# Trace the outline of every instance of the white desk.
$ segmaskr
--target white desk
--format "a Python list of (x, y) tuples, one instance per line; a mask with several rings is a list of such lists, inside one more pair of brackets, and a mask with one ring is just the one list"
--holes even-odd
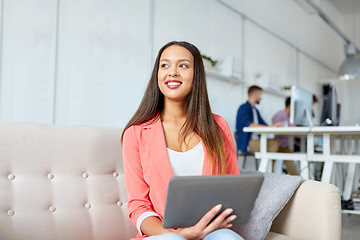
[[(249, 127), (242, 129), (246, 132), (251, 132), (261, 134), (260, 145), (260, 152), (255, 153), (255, 157), (261, 159), (259, 170), (262, 171), (268, 171), (268, 162), (272, 159), (282, 159), (300, 161), (301, 169), (304, 170), (304, 164), (307, 164), (307, 161), (317, 162), (324, 162), (324, 167), (321, 182), (330, 182), (332, 172), (334, 163), (349, 163), (343, 196), (345, 200), (350, 199), (357, 166), (360, 162), (360, 151), (359, 146), (360, 126), (341, 126), (339, 127), (263, 127), (249, 128)], [(306, 153), (268, 153), (266, 146), (267, 135), (268, 133), (276, 134), (298, 136), (307, 136), (307, 146)], [(314, 136), (322, 136), (323, 140), (323, 153), (314, 153)], [(341, 149), (340, 153), (335, 153), (335, 138), (341, 138)], [(304, 178), (308, 178), (308, 171), (305, 170), (300, 173)], [(355, 141), (355, 145), (351, 143)]]
[(260, 159), (259, 171), (263, 171), (264, 172), (269, 171), (269, 161), (272, 160), (285, 160), (283, 159), (289, 160), (300, 161), (300, 168), (305, 170), (300, 173), (305, 179), (309, 178), (309, 173), (307, 167), (307, 160), (305, 150), (305, 142), (303, 139), (301, 142), (301, 153), (273, 153), (267, 152), (267, 140), (268, 134), (276, 134), (294, 136), (299, 136), (303, 138), (307, 136), (310, 131), (310, 127), (255, 127), (253, 128), (245, 127), (243, 132), (251, 132), (260, 134), (260, 152), (255, 152), (255, 158)]
[[(313, 127), (308, 135), (307, 154), (308, 161), (319, 161), (324, 162), (324, 167), (321, 181), (329, 183), (330, 181), (333, 170), (334, 163), (349, 163), (348, 168), (343, 195), (344, 200), (349, 200), (351, 196), (356, 170), (360, 161), (360, 151), (359, 146), (360, 126), (340, 126), (338, 127)], [(319, 135), (323, 137), (323, 152), (320, 154), (314, 152), (314, 137)], [(335, 138), (340, 139), (341, 141), (340, 152), (337, 154), (335, 147)]]

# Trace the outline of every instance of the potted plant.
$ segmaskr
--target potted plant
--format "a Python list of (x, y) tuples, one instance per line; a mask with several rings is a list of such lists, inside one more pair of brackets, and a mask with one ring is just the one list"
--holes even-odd
[(201, 56), (202, 56), (205, 68), (210, 69), (215, 69), (215, 67), (218, 61), (216, 60), (214, 60), (210, 57), (206, 55), (202, 54)]

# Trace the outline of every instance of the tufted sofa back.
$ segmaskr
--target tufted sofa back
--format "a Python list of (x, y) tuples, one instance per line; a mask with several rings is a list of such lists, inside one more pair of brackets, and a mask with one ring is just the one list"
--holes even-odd
[(0, 235), (7, 240), (37, 239), (38, 240), (75, 239), (79, 240), (83, 239), (122, 240), (128, 239), (136, 235), (136, 231), (128, 218), (127, 207), (127, 197), (124, 181), (120, 142), (121, 129), (78, 127), (70, 127), (30, 124), (13, 124), (0, 123)]

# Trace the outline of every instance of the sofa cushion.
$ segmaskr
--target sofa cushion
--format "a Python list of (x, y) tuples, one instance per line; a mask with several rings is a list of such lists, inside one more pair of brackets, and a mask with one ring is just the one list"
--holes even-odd
[(266, 237), (265, 240), (299, 240), (301, 239), (296, 239), (286, 236), (282, 234), (271, 232), (269, 232)]
[[(247, 223), (239, 226), (234, 226), (233, 229), (241, 235), (246, 240), (264, 240), (271, 228), (272, 222), (292, 196), (294, 192), (298, 187), (302, 181), (302, 177), (271, 173), (262, 173), (264, 176), (264, 181), (254, 205), (254, 208)], [(240, 174), (261, 173), (254, 171), (247, 171), (243, 170)]]
[(136, 230), (129, 219), (127, 208), (127, 195), (124, 180), (120, 141), (121, 129), (106, 128), (53, 126), (38, 124), (0, 123), (0, 234), (5, 240), (22, 239), (51, 240), (64, 239), (109, 239), (124, 240), (136, 235)]

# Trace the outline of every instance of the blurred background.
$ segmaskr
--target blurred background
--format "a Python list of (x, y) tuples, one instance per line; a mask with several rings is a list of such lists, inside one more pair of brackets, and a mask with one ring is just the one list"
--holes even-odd
[[(213, 112), (222, 115), (234, 131), (237, 108), (247, 99), (247, 87), (255, 83), (264, 88), (263, 100), (259, 107), (266, 121), (271, 122), (272, 115), (284, 107), (284, 97), (290, 95), (289, 86), (296, 85), (315, 93), (320, 103), (314, 106), (316, 124), (319, 120), (325, 85), (331, 84), (337, 87), (338, 99), (341, 104), (341, 125), (354, 125), (360, 122), (360, 111), (353, 103), (359, 101), (360, 80), (341, 81), (338, 77), (340, 66), (346, 57), (344, 48), (346, 41), (318, 15), (311, 6), (313, 2), (356, 46), (360, 46), (360, 0), (269, 0), (265, 1), (253, 0), (130, 0), (0, 0), (0, 122), (23, 122), (78, 126), (124, 127), (139, 105), (148, 81), (157, 52), (166, 43), (173, 40), (184, 40), (195, 44), (203, 54), (218, 62), (214, 68), (207, 63), (207, 78), (209, 95)], [(225, 70), (230, 66), (230, 73)]]

